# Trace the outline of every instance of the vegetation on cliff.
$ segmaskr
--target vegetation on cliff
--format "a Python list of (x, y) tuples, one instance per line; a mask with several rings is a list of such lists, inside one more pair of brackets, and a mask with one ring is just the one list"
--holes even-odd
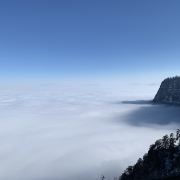
[(161, 139), (157, 140), (154, 144), (150, 146), (148, 153), (144, 155), (142, 159), (140, 158), (134, 166), (129, 166), (122, 175), (121, 174), (120, 180), (167, 180), (173, 180), (180, 179), (180, 130), (177, 130), (176, 134), (171, 133), (170, 136), (166, 135)]
[(176, 104), (180, 105), (180, 77), (176, 76), (177, 77), (169, 78), (165, 79), (161, 84), (159, 89), (153, 101), (155, 103), (161, 103)]

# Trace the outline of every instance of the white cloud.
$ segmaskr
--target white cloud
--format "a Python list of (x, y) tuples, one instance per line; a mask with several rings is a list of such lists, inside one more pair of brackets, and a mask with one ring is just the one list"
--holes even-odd
[(127, 85), (92, 83), (90, 84), (81, 82), (76, 84), (65, 83), (41, 85), (21, 85), (5, 86), (1, 85), (0, 98), (0, 179), (14, 180), (18, 179), (52, 179), (68, 180), (72, 179), (83, 180), (97, 179), (102, 173), (109, 177), (119, 175), (124, 168), (128, 165), (135, 162), (137, 158), (143, 155), (154, 140), (169, 132), (172, 127), (166, 126), (162, 129), (149, 127), (134, 126), (124, 122), (124, 118), (129, 114), (145, 105), (129, 104), (125, 104), (115, 103), (122, 100), (151, 99), (157, 87), (153, 86), (141, 85), (136, 88), (134, 84), (126, 86)]

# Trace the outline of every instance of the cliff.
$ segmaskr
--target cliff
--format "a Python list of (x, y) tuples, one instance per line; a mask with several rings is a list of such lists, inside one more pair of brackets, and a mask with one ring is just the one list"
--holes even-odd
[(155, 144), (151, 145), (149, 150), (148, 153), (144, 155), (142, 159), (140, 158), (134, 166), (129, 166), (119, 179), (122, 180), (179, 180), (180, 178), (180, 130), (178, 130), (175, 137), (173, 133), (170, 134), (170, 136), (166, 135), (163, 138), (156, 141)]
[(162, 103), (171, 104), (180, 105), (180, 77), (174, 77), (172, 78), (168, 78), (164, 80), (161, 84), (159, 89), (153, 101), (155, 103)]

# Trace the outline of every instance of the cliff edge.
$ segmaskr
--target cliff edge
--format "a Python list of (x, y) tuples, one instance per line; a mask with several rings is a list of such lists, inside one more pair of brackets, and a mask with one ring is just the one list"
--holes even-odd
[(180, 77), (176, 76), (178, 77), (169, 78), (165, 79), (161, 84), (159, 89), (154, 99), (153, 100), (154, 103), (162, 103), (171, 104), (180, 105)]

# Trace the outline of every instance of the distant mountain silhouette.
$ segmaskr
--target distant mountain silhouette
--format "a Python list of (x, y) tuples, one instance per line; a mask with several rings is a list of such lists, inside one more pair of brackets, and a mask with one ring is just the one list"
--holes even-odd
[(180, 105), (180, 77), (176, 76), (177, 77), (169, 78), (165, 79), (161, 84), (161, 85), (153, 101), (155, 103), (162, 103), (171, 104)]

